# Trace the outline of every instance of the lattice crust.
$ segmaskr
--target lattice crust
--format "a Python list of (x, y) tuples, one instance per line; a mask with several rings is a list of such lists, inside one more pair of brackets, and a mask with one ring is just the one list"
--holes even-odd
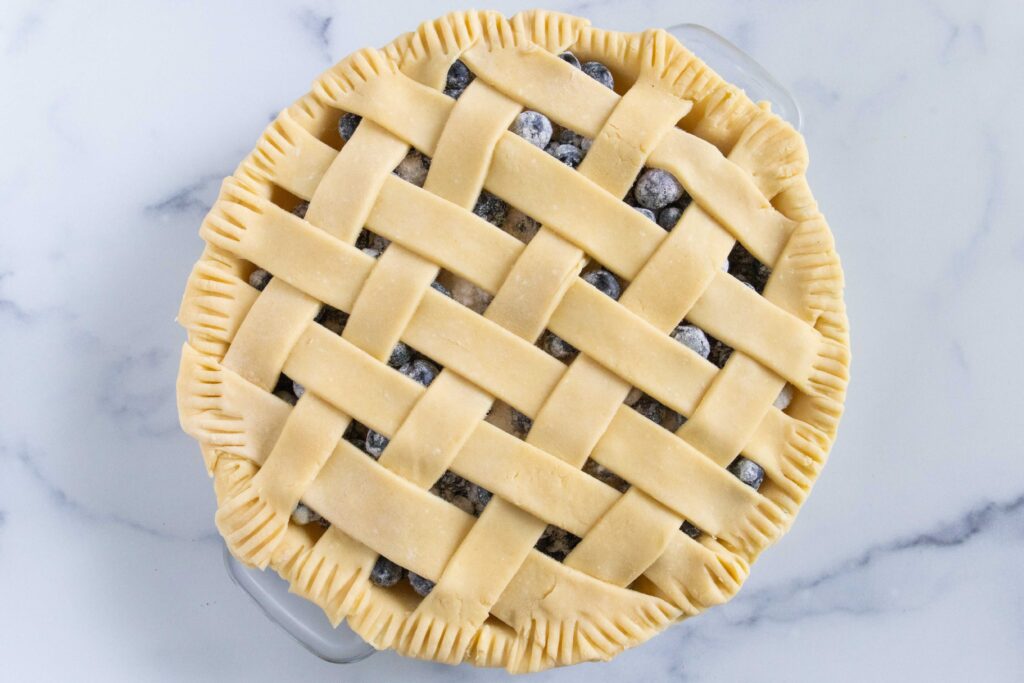
[[(198, 439), (218, 497), (217, 524), (235, 556), (252, 565), (274, 568), (337, 623), (344, 619), (371, 644), (418, 657), (527, 671), (609, 657), (736, 593), (755, 557), (785, 531), (811, 488), (834, 438), (847, 383), (848, 345), (840, 268), (829, 231), (806, 184), (804, 142), (788, 125), (723, 81), (664, 31), (624, 34), (591, 28), (579, 18), (535, 10), (508, 19), (491, 12), (451, 13), (379, 50), (359, 50), (318, 78), (312, 92), (281, 113), (230, 178), (200, 229), (207, 248), (191, 274), (179, 317), (188, 332), (177, 386), (182, 427)], [(645, 165), (671, 171), (694, 199), (676, 229), (667, 233), (620, 200)], [(576, 171), (506, 130), (525, 107), (594, 140)], [(543, 227), (527, 246), (469, 211), (483, 188), (540, 221)], [(448, 469), (495, 495), (478, 519), (426, 491)], [(426, 598), (373, 586), (368, 576), (380, 553), (437, 584)], [(684, 316), (736, 350), (721, 370), (667, 335)], [(762, 297), (718, 268), (737, 241), (773, 271)], [(427, 389), (387, 366), (388, 355), (400, 339), (445, 367)], [(430, 287), (442, 267), (495, 296), (481, 316)], [(690, 419), (673, 434), (623, 404), (633, 386)], [(630, 283), (617, 303), (577, 277), (589, 257)], [(615, 93), (556, 57), (563, 49), (607, 64), (627, 90)], [(561, 564), (533, 548), (548, 523), (583, 538)], [(524, 441), (483, 419), (496, 398), (534, 420)], [(341, 437), (353, 419), (391, 438), (377, 462)], [(433, 158), (423, 189), (390, 174), (412, 147)], [(768, 479), (759, 491), (746, 486), (724, 468), (740, 453), (763, 466)], [(441, 94), (447, 70), (459, 58), (478, 76), (457, 101)], [(547, 328), (581, 352), (567, 367), (533, 344)], [(632, 483), (623, 494), (580, 470), (588, 456)], [(351, 314), (341, 337), (313, 322), (323, 303)], [(377, 260), (353, 246), (364, 226), (392, 242)], [(307, 389), (294, 407), (271, 393), (282, 371)], [(291, 524), (290, 513), (301, 499), (330, 522), (329, 528)], [(331, 131), (341, 109), (364, 119), (344, 146)], [(254, 264), (274, 274), (261, 293), (245, 281)], [(786, 413), (771, 405), (787, 381), (799, 391)], [(286, 210), (296, 198), (310, 202), (304, 219)], [(696, 540), (678, 530), (684, 519), (706, 532)]]

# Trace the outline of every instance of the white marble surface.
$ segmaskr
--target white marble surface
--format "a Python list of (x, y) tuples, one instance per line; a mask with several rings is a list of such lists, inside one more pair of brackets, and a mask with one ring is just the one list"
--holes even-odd
[[(196, 228), (220, 181), (251, 146), (266, 122), (331, 62), (365, 43), (378, 44), (459, 3), (48, 2), (8, 0), (0, 7), (0, 217), (0, 538), (0, 666), (5, 680), (291, 680), (498, 679), (504, 674), (418, 663), (386, 653), (343, 669), (320, 662), (280, 633), (226, 578), (212, 521), (213, 497), (194, 444), (178, 430), (173, 393), (181, 330), (173, 320), (186, 275), (200, 248)], [(1024, 332), (1019, 296), (1024, 253), (1020, 192), (1024, 175), (1022, 8), (1012, 0), (979, 3), (904, 1), (868, 6), (860, 2), (700, 3), (595, 1), (550, 6), (587, 15), (600, 25), (631, 30), (692, 20), (712, 27), (750, 52), (793, 89), (805, 110), (815, 192), (832, 224), (846, 271), (855, 363), (846, 417), (832, 459), (794, 530), (756, 565), (751, 578), (734, 602), (668, 632), (607, 665), (585, 665), (536, 677), (543, 680), (584, 681), (600, 675), (625, 680), (1021, 680), (1024, 676), (1024, 457), (1020, 435), (1024, 370), (1017, 357)], [(511, 13), (519, 3), (497, 2)]]

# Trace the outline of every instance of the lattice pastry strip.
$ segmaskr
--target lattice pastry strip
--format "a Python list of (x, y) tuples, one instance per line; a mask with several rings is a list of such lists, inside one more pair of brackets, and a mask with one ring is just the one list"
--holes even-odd
[[(220, 500), (219, 527), (249, 561), (273, 567), (337, 621), (344, 617), (369, 642), (417, 656), (528, 670), (608, 656), (650, 636), (671, 621), (728, 599), (742, 582), (750, 560), (787, 527), (818, 473), (841, 413), (848, 345), (838, 260), (802, 173), (807, 161), (799, 136), (723, 82), (663, 32), (613, 35), (572, 17), (532, 11), (508, 21), (494, 13), (468, 12), (427, 23), (379, 51), (360, 51), (326, 73), (308, 95), (280, 116), (225, 188), (200, 232), (210, 246), (192, 274), (180, 317), (189, 332), (178, 384), (183, 427), (199, 439)], [(619, 201), (644, 163), (669, 170), (695, 199), (674, 231), (667, 234)], [(577, 173), (504, 128), (524, 105), (596, 141)], [(544, 225), (527, 247), (468, 213), (482, 185)], [(496, 496), (477, 520), (423, 490), (443, 466), (492, 491)], [(439, 583), (419, 604), (406, 593), (377, 588), (366, 581), (378, 552)], [(685, 316), (737, 349), (720, 371), (663, 334)], [(716, 271), (736, 239), (774, 271), (762, 299)], [(383, 361), (398, 338), (446, 366), (427, 390), (385, 366)], [(428, 287), (440, 267), (496, 295), (483, 318)], [(621, 404), (632, 384), (691, 418), (674, 436)], [(536, 420), (525, 443), (479, 419), (493, 395)], [(554, 55), (567, 48), (604, 63), (636, 86), (619, 95)], [(631, 282), (617, 304), (576, 277), (587, 255)], [(394, 439), (377, 464), (340, 437), (349, 416)], [(584, 538), (562, 565), (530, 548), (546, 522)], [(389, 175), (411, 146), (436, 159), (423, 190)], [(762, 492), (748, 488), (721, 467), (739, 450), (761, 465), (770, 478)], [(330, 105), (365, 117), (339, 154), (327, 145)], [(531, 344), (546, 326), (583, 351), (567, 369)], [(589, 455), (634, 484), (622, 495), (578, 470)], [(439, 92), (456, 57), (478, 76), (457, 102)], [(287, 513), (301, 498), (333, 523), (326, 531), (287, 524)], [(352, 313), (342, 339), (312, 321), (322, 303)], [(393, 243), (378, 261), (352, 246), (364, 225)], [(282, 371), (307, 389), (294, 409), (269, 393)], [(275, 274), (259, 297), (246, 283), (247, 260)], [(786, 380), (800, 389), (788, 415), (768, 405)], [(275, 205), (283, 194), (310, 201), (304, 220)], [(677, 530), (684, 518), (706, 531), (698, 543)], [(633, 351), (639, 345), (653, 351), (645, 362)], [(725, 309), (744, 311), (744, 326)]]

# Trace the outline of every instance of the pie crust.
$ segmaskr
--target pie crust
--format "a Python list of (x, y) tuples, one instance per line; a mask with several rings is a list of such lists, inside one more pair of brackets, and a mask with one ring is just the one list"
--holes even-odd
[[(724, 81), (663, 30), (631, 34), (594, 29), (582, 18), (538, 10), (514, 16), (472, 11), (450, 13), (383, 47), (355, 52), (322, 75), (309, 93), (281, 113), (223, 187), (200, 232), (207, 246), (190, 276), (178, 319), (187, 330), (177, 389), (182, 426), (199, 441), (218, 499), (217, 525), (234, 555), (252, 566), (272, 568), (337, 623), (344, 619), (367, 643), (419, 658), (528, 671), (611, 657), (680, 620), (733, 597), (758, 554), (787, 530), (826, 459), (842, 411), (849, 357), (841, 271), (830, 231), (807, 186), (804, 140), (789, 125)], [(694, 199), (675, 229), (667, 232), (621, 201), (644, 166), (669, 170)], [(507, 130), (524, 107), (594, 140), (577, 171)], [(527, 245), (470, 212), (483, 187), (542, 223)], [(447, 469), (495, 493), (478, 519), (427, 491)], [(667, 335), (684, 318), (736, 349), (721, 370)], [(373, 585), (368, 578), (379, 554), (437, 583), (428, 596)], [(762, 297), (718, 267), (737, 241), (773, 271)], [(430, 288), (441, 267), (495, 295), (483, 316)], [(427, 388), (386, 365), (399, 339), (445, 366)], [(674, 434), (622, 403), (633, 386), (689, 419)], [(496, 398), (534, 419), (527, 438), (521, 440), (483, 419)], [(590, 257), (629, 283), (618, 303), (577, 277)], [(533, 549), (548, 523), (583, 538), (561, 563)], [(378, 462), (341, 437), (353, 419), (391, 438)], [(423, 189), (391, 174), (412, 146), (433, 159)], [(566, 50), (609, 66), (622, 93), (612, 91), (556, 56)], [(755, 491), (725, 469), (740, 452), (766, 470), (766, 483)], [(534, 343), (547, 328), (581, 351), (568, 366), (545, 353)], [(448, 68), (460, 58), (477, 76), (456, 101), (442, 93)], [(623, 494), (581, 470), (588, 456), (632, 484)], [(351, 314), (341, 337), (313, 321), (323, 303)], [(354, 246), (364, 225), (392, 243), (377, 260)], [(307, 389), (294, 407), (271, 393), (282, 371)], [(301, 499), (330, 525), (294, 525), (289, 516)], [(364, 117), (343, 146), (333, 128), (342, 110)], [(246, 282), (255, 265), (275, 275), (262, 293)], [(772, 405), (787, 382), (797, 394), (785, 412)], [(310, 202), (304, 219), (283, 208), (298, 200)], [(679, 531), (684, 519), (705, 531), (697, 540)]]

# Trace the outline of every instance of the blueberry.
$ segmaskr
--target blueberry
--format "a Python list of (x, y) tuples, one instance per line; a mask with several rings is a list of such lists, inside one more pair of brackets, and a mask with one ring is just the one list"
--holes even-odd
[(680, 528), (681, 531), (694, 540), (698, 539), (702, 534), (701, 530), (690, 522), (685, 519)]
[(370, 579), (372, 583), (378, 586), (387, 588), (395, 585), (400, 581), (404, 574), (404, 569), (395, 563), (383, 556), (379, 556), (370, 574)]
[(558, 144), (551, 153), (557, 160), (572, 168), (578, 167), (583, 158), (583, 152), (577, 147), (570, 144)]
[(648, 169), (639, 176), (634, 188), (634, 195), (639, 205), (652, 210), (659, 210), (680, 199), (683, 193), (683, 188), (673, 175), (661, 169)]
[(409, 571), (407, 575), (408, 581), (417, 594), (423, 597), (425, 597), (434, 589), (435, 583), (411, 571)]
[(539, 222), (517, 209), (510, 208), (507, 213), (506, 219), (503, 226), (505, 231), (524, 242), (528, 243), (539, 230), (540, 226)]
[(353, 135), (357, 127), (362, 120), (360, 116), (350, 113), (343, 113), (338, 120), (338, 133), (342, 140), (347, 142)]
[(562, 561), (575, 547), (579, 543), (581, 539), (565, 530), (552, 525), (548, 525), (536, 545), (536, 549), (558, 561)]
[(388, 361), (388, 365), (394, 368), (398, 368), (409, 362), (411, 359), (411, 350), (405, 343), (398, 341), (392, 351)]
[(680, 414), (670, 409), (666, 408), (666, 415), (661, 424), (666, 429), (672, 432), (676, 432), (681, 426), (687, 422), (687, 418)]
[(300, 501), (292, 512), (291, 517), (292, 522), (301, 526), (304, 526), (311, 523), (317, 523), (324, 527), (330, 525), (326, 520), (315, 511)]
[(592, 459), (588, 458), (583, 467), (583, 471), (622, 493), (629, 489), (630, 484), (613, 472)]
[(736, 243), (729, 255), (729, 260), (731, 264), (730, 272), (740, 279), (751, 284), (759, 293), (763, 291), (765, 285), (771, 273), (771, 269), (762, 263), (740, 244)]
[(305, 218), (307, 212), (309, 207), (309, 202), (305, 201), (300, 201), (292, 210), (292, 214), (296, 216), (301, 218)]
[(794, 395), (794, 389), (793, 385), (787, 383), (782, 389), (773, 403), (774, 406), (780, 410), (784, 410), (789, 407)]
[(365, 438), (365, 451), (371, 455), (375, 459), (379, 459), (382, 453), (389, 443), (389, 439), (378, 432), (369, 429)]
[(608, 68), (602, 63), (595, 61), (588, 61), (581, 65), (582, 71), (609, 89), (614, 89), (614, 79)]
[(430, 362), (422, 359), (418, 359), (400, 366), (399, 370), (402, 374), (425, 386), (429, 386), (436, 377), (440, 371), (438, 367)]
[(541, 113), (530, 110), (526, 110), (517, 115), (510, 128), (512, 132), (539, 148), (544, 149), (552, 139), (553, 127), (550, 120)]
[(684, 323), (676, 327), (671, 334), (673, 338), (699, 355), (703, 358), (707, 359), (711, 350), (711, 344), (706, 334), (698, 327)]
[(263, 269), (256, 269), (248, 276), (248, 281), (251, 286), (261, 291), (265, 289), (272, 277), (272, 275), (267, 271)]
[(319, 323), (336, 334), (341, 334), (345, 327), (349, 316), (344, 312), (327, 305), (324, 305), (320, 310), (315, 319)]
[(657, 216), (657, 223), (663, 228), (668, 231), (672, 230), (681, 218), (683, 210), (675, 206), (669, 206), (662, 209)]
[(446, 87), (443, 91), (444, 94), (454, 99), (459, 99), (465, 90), (465, 88), (452, 88)]
[(734, 350), (726, 344), (716, 339), (709, 339), (711, 348), (708, 356), (708, 360), (721, 369), (724, 366)]
[(492, 498), (492, 493), (488, 490), (478, 485), (470, 483), (468, 488), (467, 497), (473, 506), (474, 510), (473, 514), (479, 516)]
[(430, 166), (430, 158), (415, 150), (411, 150), (393, 171), (399, 177), (419, 187), (424, 185)]
[(556, 335), (549, 332), (545, 337), (542, 343), (544, 350), (558, 360), (566, 361), (577, 355), (577, 349), (567, 342)]
[(511, 422), (513, 429), (518, 436), (523, 437), (530, 431), (533, 422), (531, 418), (512, 407), (511, 412)]
[(765, 475), (764, 469), (754, 462), (744, 457), (738, 456), (728, 468), (728, 471), (738, 478), (745, 484), (756, 490), (762, 485)]
[(439, 282), (435, 280), (435, 281), (431, 283), (431, 288), (439, 292), (447, 297), (452, 298), (452, 294), (444, 285)]
[(305, 387), (297, 382), (293, 381), (293, 392), (297, 399), (302, 397), (305, 391)]
[(452, 285), (451, 297), (461, 304), (482, 315), (494, 297), (485, 290), (462, 278), (455, 278)]
[(615, 275), (604, 269), (597, 269), (589, 272), (583, 275), (583, 280), (614, 300), (618, 300), (621, 294), (621, 286)]
[(576, 56), (571, 52), (567, 51), (559, 54), (559, 58), (576, 68), (581, 68), (581, 64)]
[(661, 424), (665, 417), (666, 408), (654, 398), (645, 395), (632, 407), (644, 417), (659, 425)]
[(378, 252), (382, 252), (392, 243), (386, 238), (376, 234), (367, 232), (367, 243), (365, 246)]
[(374, 259), (379, 258), (382, 252), (380, 250), (370, 247), (362, 248), (362, 252), (368, 256)]
[(496, 196), (484, 190), (479, 197), (473, 209), (473, 213), (494, 225), (500, 227), (503, 225), (507, 213), (508, 207), (506, 203)]
[(475, 77), (475, 76), (462, 60), (456, 60), (450, 67), (447, 73), (446, 82), (446, 87), (452, 89), (463, 89), (469, 85)]
[(728, 258), (726, 258), (723, 262), (721, 266), (721, 270), (724, 272), (729, 273), (730, 271), (731, 266), (730, 262)]
[(655, 213), (651, 210), (643, 207), (638, 206), (634, 206), (633, 208), (653, 222), (657, 221)]
[(274, 395), (287, 403), (291, 405), (295, 405), (297, 401), (296, 397), (291, 391), (285, 390), (274, 390)]

